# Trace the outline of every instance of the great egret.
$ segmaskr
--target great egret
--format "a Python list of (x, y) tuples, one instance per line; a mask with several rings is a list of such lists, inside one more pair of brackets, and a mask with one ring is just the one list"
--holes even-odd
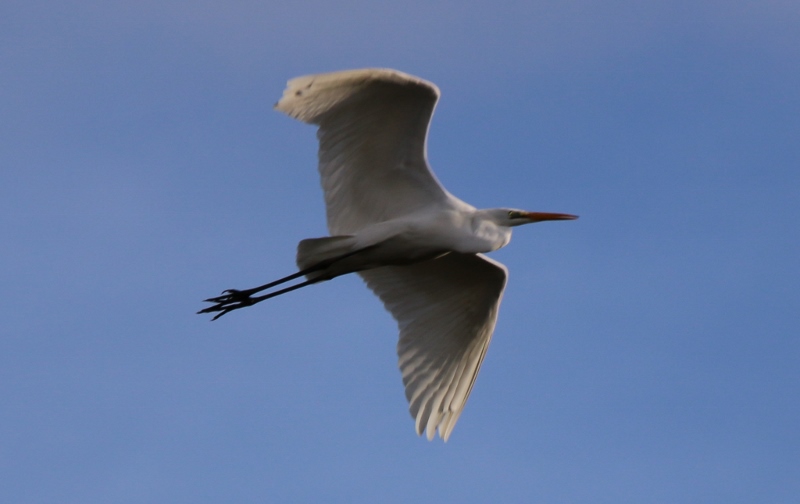
[[(396, 70), (365, 69), (305, 76), (290, 80), (276, 109), (296, 119), (319, 126), (319, 169), (325, 199), (330, 237), (301, 240), (297, 253), (298, 273), (246, 291), (230, 289), (206, 301), (215, 304), (197, 313), (218, 312), (213, 320), (229, 312), (314, 283), (356, 271), (396, 319), (400, 332), (397, 350), (406, 395), (418, 435), (425, 431), (430, 441), (438, 430), (441, 439), (447, 441), (469, 396), (490, 341), (507, 278), (505, 266), (483, 255), (508, 244), (513, 226), (549, 220), (570, 220), (578, 218), (570, 214), (534, 212), (503, 208), (479, 210), (448, 193), (436, 179), (426, 161), (426, 139), (430, 120), (440, 93), (434, 84)], [(253, 295), (302, 276), (306, 281), (260, 296)]]

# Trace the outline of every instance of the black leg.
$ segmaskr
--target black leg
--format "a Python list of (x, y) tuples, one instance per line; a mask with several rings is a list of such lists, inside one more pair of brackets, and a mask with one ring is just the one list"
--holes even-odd
[(205, 302), (220, 303), (228, 299), (232, 296), (241, 297), (241, 296), (248, 297), (254, 294), (273, 287), (303, 276), (310, 273), (323, 269), (329, 265), (324, 265), (320, 264), (295, 273), (272, 282), (254, 288), (243, 290), (231, 289), (227, 289), (223, 291), (222, 295), (210, 298), (204, 300)]
[(252, 293), (263, 289), (259, 288), (240, 291), (231, 289), (227, 291), (229, 294), (206, 300), (217, 304), (206, 308), (197, 312), (199, 314), (216, 312), (220, 312), (212, 318), (212, 322), (230, 311), (253, 305), (260, 302), (277, 296), (324, 280), (325, 279), (312, 279), (268, 294), (256, 297), (251, 297)]
[(324, 270), (336, 262), (351, 256), (375, 248), (371, 246), (339, 256), (333, 260), (326, 261), (297, 272), (272, 282), (246, 290), (227, 289), (219, 296), (203, 300), (215, 304), (197, 312), (198, 314), (219, 312), (212, 321), (231, 311), (252, 305), (262, 301), (300, 288), (318, 282), (331, 279), (332, 277), (326, 276), (307, 281), (263, 296), (252, 297), (252, 295), (265, 290), (314, 272)]

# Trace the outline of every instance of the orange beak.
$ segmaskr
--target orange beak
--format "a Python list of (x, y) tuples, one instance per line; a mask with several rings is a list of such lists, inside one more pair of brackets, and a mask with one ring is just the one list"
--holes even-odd
[(578, 216), (570, 214), (555, 213), (539, 212), (527, 212), (523, 215), (527, 218), (532, 222), (536, 222), (558, 220), (573, 220), (578, 219)]

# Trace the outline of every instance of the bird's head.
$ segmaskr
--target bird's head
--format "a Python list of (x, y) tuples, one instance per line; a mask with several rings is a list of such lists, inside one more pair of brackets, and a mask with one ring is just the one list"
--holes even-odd
[(492, 213), (497, 224), (509, 227), (538, 222), (556, 220), (573, 220), (578, 218), (578, 216), (569, 214), (541, 212), (531, 212), (515, 209), (495, 209)]

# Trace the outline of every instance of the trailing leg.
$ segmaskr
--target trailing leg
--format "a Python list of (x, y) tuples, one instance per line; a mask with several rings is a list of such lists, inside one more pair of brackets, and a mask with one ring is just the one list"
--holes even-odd
[[(342, 274), (352, 272), (345, 270), (338, 271), (334, 266), (340, 261), (354, 255), (371, 249), (371, 247), (356, 250), (352, 249), (355, 241), (352, 236), (338, 236), (303, 240), (298, 246), (297, 261), (300, 271), (266, 284), (245, 290), (227, 289), (221, 295), (203, 300), (215, 304), (197, 312), (198, 314), (219, 312), (214, 317), (212, 321), (231, 311), (253, 305), (265, 300), (312, 284), (331, 279)], [(260, 296), (253, 297), (252, 295), (304, 276), (308, 279), (304, 282)]]

